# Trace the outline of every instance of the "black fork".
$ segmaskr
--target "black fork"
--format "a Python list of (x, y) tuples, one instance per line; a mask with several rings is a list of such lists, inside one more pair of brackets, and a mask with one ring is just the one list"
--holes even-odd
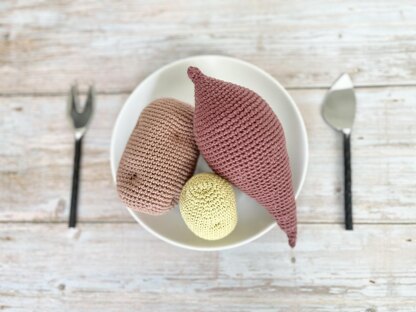
[(75, 141), (74, 162), (72, 182), (71, 203), (70, 207), (69, 226), (71, 228), (76, 228), (77, 216), (78, 196), (79, 184), (80, 168), (82, 149), (82, 140), (92, 116), (95, 99), (95, 92), (92, 86), (89, 88), (86, 102), (82, 110), (79, 104), (79, 100), (78, 89), (76, 85), (73, 85), (70, 90), (68, 100), (68, 112), (73, 124), (75, 131)]

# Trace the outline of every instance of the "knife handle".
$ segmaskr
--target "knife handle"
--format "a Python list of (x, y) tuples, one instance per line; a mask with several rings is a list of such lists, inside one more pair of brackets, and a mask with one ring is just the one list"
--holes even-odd
[(344, 197), (345, 219), (345, 224), (346, 230), (353, 230), (352, 202), (351, 181), (351, 164), (350, 141), (350, 133), (343, 132), (344, 159)]

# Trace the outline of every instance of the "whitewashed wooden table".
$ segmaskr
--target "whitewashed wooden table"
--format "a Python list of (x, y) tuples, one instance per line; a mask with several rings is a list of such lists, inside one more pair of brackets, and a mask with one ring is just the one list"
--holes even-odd
[[(412, 1), (219, 1), (133, 1), (1, 0), (0, 8), (0, 311), (11, 311), (393, 311), (416, 311), (416, 3)], [(230, 251), (203, 253), (178, 249), (156, 239), (135, 223), (117, 199), (109, 169), (109, 143), (113, 123), (128, 94), (147, 75), (159, 67), (176, 59), (199, 54), (220, 54), (233, 56), (256, 64), (272, 74), (286, 87), (297, 103), (305, 120), (310, 140), (310, 164), (306, 183), (298, 201), (299, 237), (296, 249), (290, 250), (282, 233), (276, 229), (251, 244)], [(341, 138), (325, 124), (320, 115), (320, 104), (327, 89), (341, 72), (350, 72), (357, 87), (358, 109), (352, 140), (355, 231), (343, 231), (342, 165)], [(74, 80), (85, 86), (93, 81), (99, 93), (96, 114), (85, 140), (80, 205), (79, 235), (69, 235), (67, 224), (73, 153), (72, 131), (65, 116), (67, 89)]]

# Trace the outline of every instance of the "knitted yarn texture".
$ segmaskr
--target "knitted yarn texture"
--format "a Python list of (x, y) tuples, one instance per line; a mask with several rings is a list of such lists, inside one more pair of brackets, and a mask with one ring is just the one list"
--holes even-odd
[(162, 98), (152, 102), (143, 110), (124, 150), (117, 172), (117, 189), (119, 197), (128, 207), (136, 211), (152, 215), (160, 215), (167, 212), (178, 203), (181, 190), (185, 183), (193, 175), (199, 153), (194, 138), (192, 125), (193, 121), (193, 107), (183, 102), (174, 99)]
[(188, 228), (197, 236), (207, 240), (217, 240), (225, 237), (233, 231), (237, 223), (237, 216), (235, 195), (231, 184), (224, 179), (212, 173), (202, 173), (194, 176), (186, 183), (181, 193), (179, 206), (181, 214)]
[(219, 175), (225, 178), (260, 203), (275, 219), (282, 230), (287, 234), (290, 246), (294, 247), (296, 243), (297, 231), (296, 204), (292, 184), (291, 172), (283, 128), (277, 117), (267, 103), (256, 93), (239, 85), (215, 79), (204, 75), (198, 68), (188, 67), (188, 75), (195, 85), (195, 99), (194, 128), (195, 140), (202, 155), (213, 170)]

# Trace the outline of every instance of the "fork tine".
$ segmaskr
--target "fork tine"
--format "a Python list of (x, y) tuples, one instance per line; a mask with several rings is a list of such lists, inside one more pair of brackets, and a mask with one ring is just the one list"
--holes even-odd
[(78, 88), (76, 84), (74, 84), (73, 86), (72, 84), (69, 94), (68, 101), (70, 114), (75, 113), (73, 112), (78, 112), (79, 106), (79, 101)]
[(87, 114), (86, 115), (90, 116), (94, 106), (95, 100), (95, 90), (94, 86), (90, 86), (88, 91), (87, 98), (83, 113)]

